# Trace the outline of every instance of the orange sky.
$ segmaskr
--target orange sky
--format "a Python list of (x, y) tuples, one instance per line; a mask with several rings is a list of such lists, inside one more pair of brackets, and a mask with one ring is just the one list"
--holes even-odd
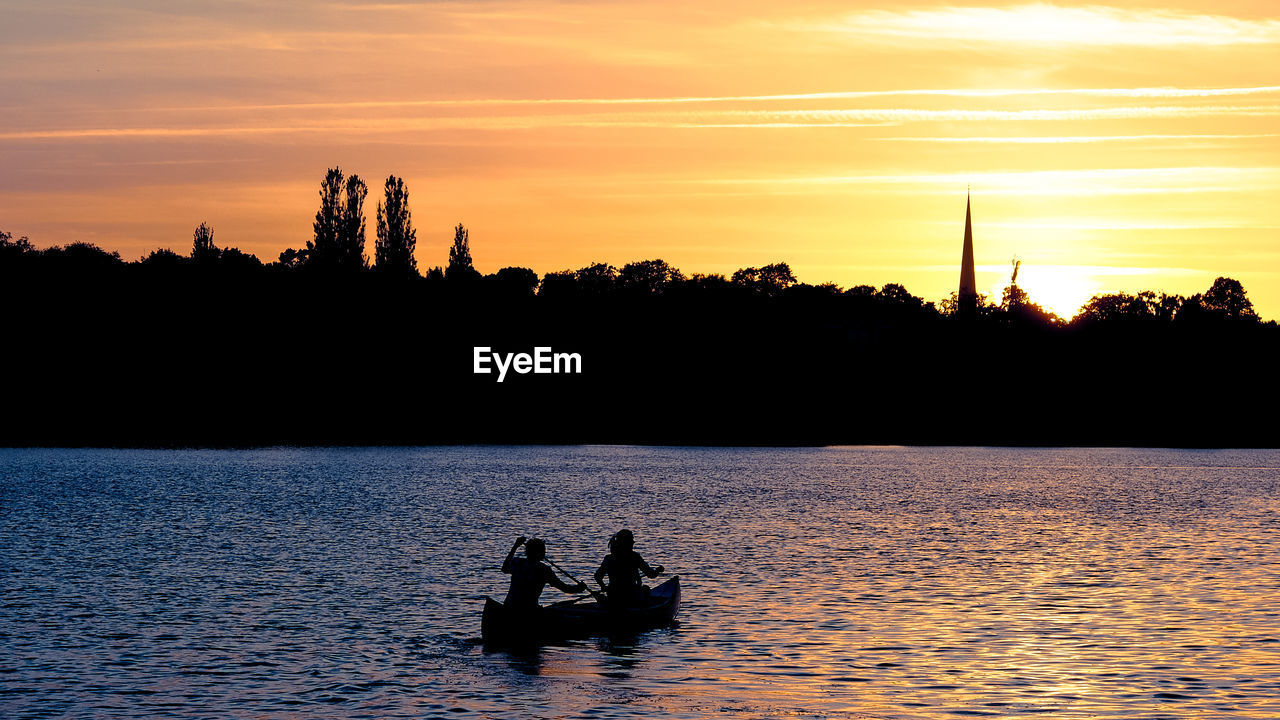
[(338, 165), (369, 183), (370, 252), (375, 198), (389, 172), (408, 183), (422, 266), (444, 265), (454, 223), (468, 225), (478, 270), (520, 265), (545, 271), (660, 257), (691, 274), (786, 260), (804, 282), (849, 285), (897, 282), (933, 301), (957, 285), (966, 185), (972, 184), (979, 289), (998, 297), (1014, 254), (1024, 262), (1020, 282), (1035, 299), (1068, 316), (1094, 292), (1150, 289), (1187, 294), (1204, 291), (1219, 274), (1241, 279), (1264, 319), (1280, 318), (1280, 12), (1273, 2), (1116, 2), (1100, 5), (795, 2), (275, 2), (15, 2), (6, 3), (0, 65), (0, 228), (44, 246), (86, 239), (133, 259), (159, 246), (188, 252), (192, 227), (207, 220), (219, 245), (240, 247), (266, 260), (307, 241), (325, 168)]

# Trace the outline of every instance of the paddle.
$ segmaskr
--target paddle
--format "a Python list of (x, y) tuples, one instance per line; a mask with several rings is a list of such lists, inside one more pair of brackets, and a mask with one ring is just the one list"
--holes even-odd
[[(564, 575), (572, 581), (585, 587), (587, 585), (582, 582), (548, 558), (544, 556), (544, 559), (550, 566)], [(607, 603), (607, 598), (600, 593), (587, 587), (587, 591), (592, 596), (602, 603)]]

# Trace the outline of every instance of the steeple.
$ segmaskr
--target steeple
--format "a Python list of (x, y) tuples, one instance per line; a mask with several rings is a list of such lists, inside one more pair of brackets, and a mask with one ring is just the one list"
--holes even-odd
[(971, 316), (976, 313), (977, 301), (977, 295), (975, 277), (969, 192), (966, 192), (966, 212), (963, 247), (960, 278), (957, 296), (957, 314)]

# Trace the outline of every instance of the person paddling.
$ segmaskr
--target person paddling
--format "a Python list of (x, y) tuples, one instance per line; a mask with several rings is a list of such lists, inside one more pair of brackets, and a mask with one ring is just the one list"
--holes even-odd
[[(512, 575), (504, 605), (510, 609), (531, 611), (539, 608), (538, 600), (546, 584), (550, 584), (563, 592), (572, 594), (587, 591), (587, 586), (580, 581), (575, 585), (570, 585), (564, 582), (546, 565), (542, 562), (546, 554), (545, 542), (538, 538), (528, 539), (524, 536), (519, 536), (508, 553), (502, 566), (502, 572)], [(522, 544), (526, 544), (525, 557), (515, 557), (515, 552)]]
[[(664, 572), (663, 566), (650, 567), (646, 562), (634, 549), (634, 535), (629, 529), (622, 529), (609, 540), (610, 553), (606, 556), (594, 576), (596, 581), (606, 592), (610, 602), (625, 606), (633, 606), (643, 604), (647, 599), (649, 589), (642, 583), (640, 573), (652, 579)], [(606, 575), (609, 581), (607, 585), (603, 582)]]

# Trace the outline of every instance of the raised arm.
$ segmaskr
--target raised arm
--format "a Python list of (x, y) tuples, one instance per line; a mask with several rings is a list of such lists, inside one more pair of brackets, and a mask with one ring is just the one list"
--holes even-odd
[(525, 542), (527, 538), (524, 536), (519, 536), (508, 552), (501, 568), (503, 573), (510, 574), (512, 571), (512, 562), (514, 558), (514, 555), (519, 546)]
[(638, 567), (647, 577), (651, 579), (656, 577), (664, 572), (664, 567), (660, 565), (651, 568), (646, 561), (637, 553), (636, 558), (638, 562)]

